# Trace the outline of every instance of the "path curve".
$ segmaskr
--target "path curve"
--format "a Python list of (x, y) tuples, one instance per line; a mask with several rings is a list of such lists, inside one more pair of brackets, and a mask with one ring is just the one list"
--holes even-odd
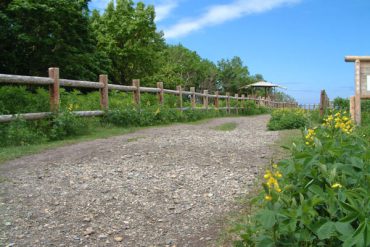
[[(0, 246), (14, 243), (14, 246), (183, 246), (214, 246), (221, 217), (238, 207), (234, 199), (245, 194), (252, 185), (259, 171), (268, 161), (271, 156), (270, 144), (278, 138), (278, 132), (265, 131), (269, 115), (261, 116), (213, 119), (206, 123), (196, 125), (186, 124), (155, 128), (144, 129), (134, 133), (107, 139), (101, 139), (72, 145), (21, 158), (1, 165), (0, 170), (1, 176), (6, 178), (0, 185), (0, 232)], [(237, 122), (237, 129), (227, 132), (214, 130), (213, 127), (228, 122)]]

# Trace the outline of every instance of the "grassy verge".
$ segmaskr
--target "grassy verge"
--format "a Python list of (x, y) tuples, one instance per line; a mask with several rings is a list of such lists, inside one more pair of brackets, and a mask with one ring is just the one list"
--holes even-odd
[(220, 131), (231, 131), (235, 129), (236, 129), (237, 125), (235, 122), (228, 122), (230, 123), (225, 123), (218, 126), (212, 128), (212, 129)]
[[(235, 226), (241, 223), (246, 222), (246, 216), (253, 214), (253, 208), (251, 204), (251, 199), (255, 197), (260, 191), (260, 186), (262, 182), (262, 174), (255, 182), (254, 186), (252, 186), (249, 192), (241, 198), (237, 198), (236, 202), (238, 205), (239, 211), (230, 212), (223, 221), (225, 225), (223, 230), (220, 235), (218, 242), (218, 246), (226, 247), (227, 246), (233, 246), (233, 241), (239, 236), (232, 232)], [(301, 130), (294, 129), (292, 130), (285, 130), (279, 131), (279, 138), (271, 146), (273, 153), (273, 159), (278, 160), (286, 158), (290, 155), (289, 149), (286, 149), (291, 146), (293, 142), (297, 143), (301, 138)]]
[(63, 140), (44, 143), (31, 145), (21, 146), (15, 146), (5, 147), (0, 149), (0, 163), (27, 155), (38, 153), (42, 151), (63, 146), (64, 146), (81, 142), (104, 138), (108, 138), (113, 136), (127, 134), (143, 128), (129, 128), (111, 127), (107, 127), (95, 126), (94, 131), (86, 135), (80, 136), (69, 137), (69, 138)]

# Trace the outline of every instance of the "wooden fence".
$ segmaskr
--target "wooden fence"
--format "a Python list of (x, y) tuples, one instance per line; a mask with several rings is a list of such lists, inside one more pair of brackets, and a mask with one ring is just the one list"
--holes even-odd
[(318, 104), (301, 104), (300, 103), (299, 108), (310, 111), (313, 110), (319, 110), (320, 112), (320, 116), (323, 117), (327, 109), (332, 108), (332, 102), (330, 102), (330, 100), (325, 90), (322, 90), (320, 94), (320, 103)]
[[(133, 102), (136, 106), (140, 107), (141, 100), (140, 99), (141, 93), (156, 93), (157, 95), (159, 104), (164, 105), (164, 93), (179, 95), (179, 110), (198, 109), (209, 110), (209, 99), (213, 97), (214, 107), (218, 109), (226, 110), (229, 114), (233, 109), (238, 114), (238, 103), (235, 107), (231, 107), (231, 100), (241, 101), (241, 109), (245, 109), (245, 101), (250, 100), (261, 106), (272, 108), (290, 108), (297, 107), (297, 103), (287, 102), (278, 102), (267, 99), (259, 98), (251, 98), (236, 94), (232, 96), (228, 93), (221, 95), (216, 90), (215, 94), (209, 94), (207, 89), (202, 92), (204, 93), (196, 92), (194, 87), (190, 87), (190, 91), (185, 91), (181, 86), (177, 86), (176, 90), (165, 89), (162, 82), (158, 82), (156, 88), (144, 87), (140, 87), (140, 80), (136, 79), (132, 81), (132, 86), (119, 85), (115, 84), (108, 84), (108, 75), (99, 75), (99, 82), (64, 79), (59, 79), (59, 68), (49, 68), (49, 77), (40, 77), (0, 74), (0, 84), (20, 84), (44, 86), (49, 86), (50, 102), (50, 112), (28, 113), (13, 115), (0, 115), (0, 122), (9, 122), (15, 119), (19, 116), (27, 120), (36, 120), (46, 118), (53, 114), (58, 112), (60, 107), (60, 95), (59, 91), (60, 87), (87, 88), (92, 89), (96, 89), (100, 91), (100, 110), (88, 111), (74, 111), (73, 114), (83, 117), (99, 116), (103, 115), (106, 110), (109, 110), (109, 90), (115, 90), (133, 93)], [(183, 95), (188, 95), (191, 100), (191, 107), (187, 108), (183, 108)], [(196, 107), (196, 97), (202, 97), (203, 108)], [(219, 99), (226, 99), (226, 107), (219, 107)]]

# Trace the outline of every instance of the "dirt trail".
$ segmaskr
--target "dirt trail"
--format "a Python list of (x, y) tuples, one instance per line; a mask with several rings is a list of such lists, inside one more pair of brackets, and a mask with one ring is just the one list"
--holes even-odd
[[(235, 199), (245, 194), (252, 185), (259, 171), (269, 160), (271, 153), (269, 145), (278, 138), (278, 133), (266, 131), (267, 115), (262, 116), (214, 119), (206, 123), (195, 125), (174, 125), (166, 127), (146, 129), (127, 135), (81, 143), (44, 152), (5, 163), (0, 166), (0, 175), (6, 178), (0, 185), (0, 246), (170, 246), (214, 246), (221, 223), (219, 222), (226, 213), (236, 209)], [(211, 128), (229, 122), (237, 122), (237, 129), (227, 132), (215, 130)]]

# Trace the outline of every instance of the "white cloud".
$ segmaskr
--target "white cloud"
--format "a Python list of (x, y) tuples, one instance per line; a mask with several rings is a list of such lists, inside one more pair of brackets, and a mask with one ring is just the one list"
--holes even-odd
[(197, 18), (192, 20), (183, 20), (172, 26), (164, 30), (165, 38), (175, 38), (179, 37), (184, 36), (192, 32), (203, 28), (209, 26), (220, 24), (230, 20), (236, 19), (247, 15), (265, 12), (277, 7), (287, 4), (292, 4), (300, 2), (302, 0), (237, 0), (232, 3), (220, 5), (215, 5), (208, 8), (204, 14)]
[(168, 17), (174, 9), (178, 6), (178, 3), (179, 2), (171, 0), (173, 1), (167, 1), (161, 4), (159, 4), (155, 6), (156, 16), (156, 21), (158, 22)]

